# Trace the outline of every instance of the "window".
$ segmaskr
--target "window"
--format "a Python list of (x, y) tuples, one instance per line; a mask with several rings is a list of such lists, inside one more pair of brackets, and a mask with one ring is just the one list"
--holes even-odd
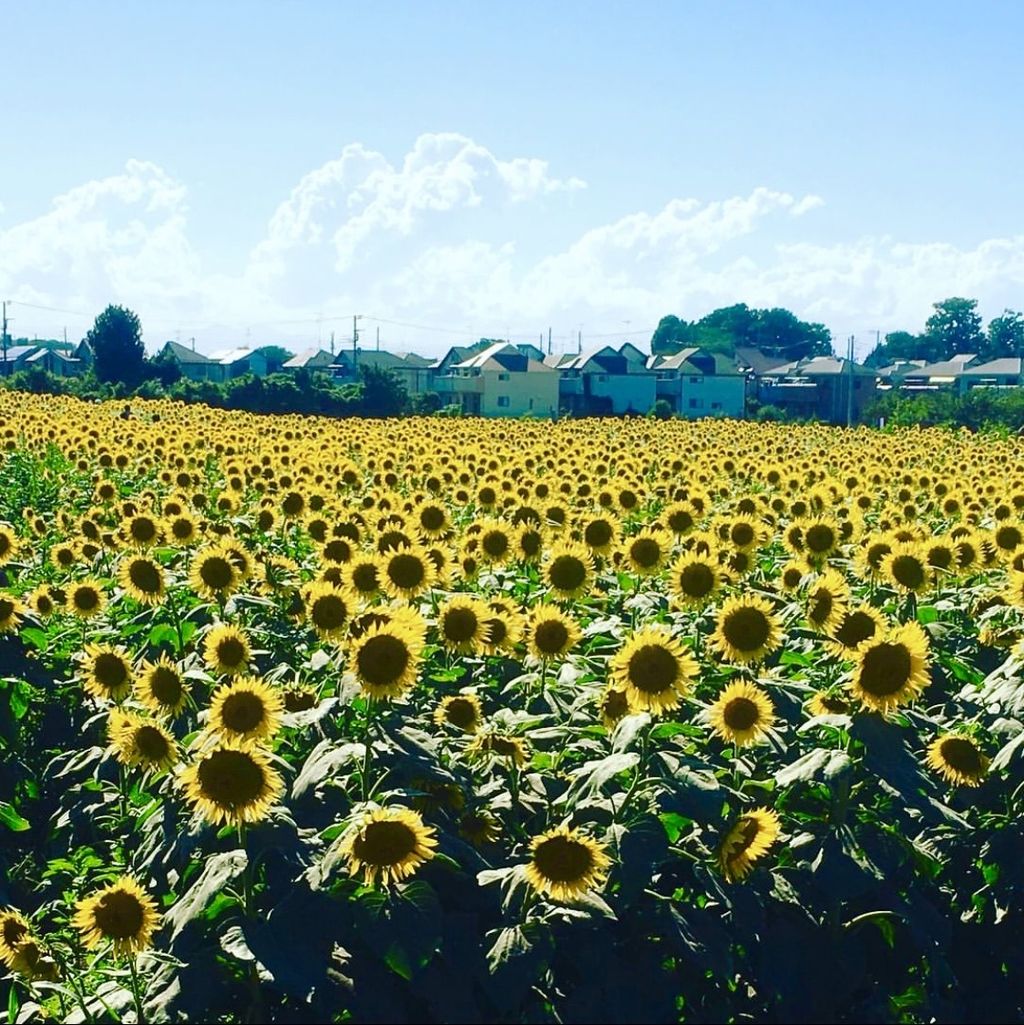
[(533, 410), (534, 406), (534, 399), (530, 397), (529, 402), (529, 409)]
[(689, 409), (695, 409), (699, 408), (699, 400), (695, 398), (689, 398)]
[(711, 402), (711, 410), (718, 410), (722, 409), (722, 402)]
[(497, 407), (509, 407), (509, 396), (498, 396), (497, 401)]
[(702, 383), (703, 378), (699, 376), (692, 376), (689, 378), (690, 384), (694, 384), (698, 385)]
[(498, 375), (498, 381), (509, 381), (510, 377), (509, 373), (505, 372), (500, 372)]
[(597, 375), (597, 380), (600, 382), (604, 382), (607, 380), (607, 376), (603, 374), (599, 374), (601, 375)]

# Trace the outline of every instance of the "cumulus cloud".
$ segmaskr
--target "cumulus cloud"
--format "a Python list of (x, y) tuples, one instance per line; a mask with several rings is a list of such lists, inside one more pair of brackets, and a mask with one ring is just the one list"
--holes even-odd
[(952, 294), (977, 296), (989, 317), (1011, 304), (1024, 283), (1024, 237), (988, 239), (970, 247), (880, 236), (824, 241), (811, 234), (822, 198), (759, 187), (737, 197), (673, 198), (657, 209), (622, 213), (543, 251), (536, 239), (556, 238), (566, 204), (586, 202), (583, 180), (556, 172), (541, 158), (498, 155), (461, 134), (421, 135), (399, 161), (354, 142), (336, 158), (307, 173), (276, 207), (269, 206), (265, 236), (233, 274), (204, 274), (201, 248), (189, 223), (187, 186), (154, 164), (131, 159), (122, 172), (69, 189), (37, 217), (0, 230), (0, 294), (10, 299), (95, 312), (108, 302), (122, 302), (139, 310), (152, 345), (164, 340), (174, 324), (190, 327), (208, 349), (227, 342), (310, 344), (315, 320), (360, 311), (368, 316), (451, 329), (450, 337), (413, 328), (385, 331), (389, 344), (432, 351), (473, 334), (531, 336), (550, 325), (566, 338), (582, 322), (586, 334), (649, 328), (667, 311), (694, 319), (716, 306), (737, 302), (788, 306), (801, 316), (826, 322), (837, 336), (873, 327), (918, 329), (936, 299)]

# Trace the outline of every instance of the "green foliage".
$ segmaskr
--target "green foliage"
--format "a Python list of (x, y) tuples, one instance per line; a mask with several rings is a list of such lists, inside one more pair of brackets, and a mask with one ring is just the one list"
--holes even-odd
[(283, 364), (292, 358), (295, 354), (283, 347), (278, 345), (267, 345), (256, 350), (256, 352), (262, 355), (267, 361), (267, 368), (268, 374), (273, 374), (281, 371)]
[(116, 305), (110, 305), (98, 316), (85, 338), (94, 353), (96, 378), (102, 382), (119, 382), (131, 387), (135, 386), (143, 379), (145, 353), (142, 337), (141, 324), (137, 315), (127, 308)]
[(866, 422), (876, 423), (880, 417), (893, 426), (944, 426), (956, 428), (964, 427), (975, 430), (1004, 428), (1016, 432), (1024, 429), (1024, 389), (999, 390), (984, 388), (974, 388), (961, 396), (949, 389), (917, 394), (903, 394), (896, 390), (881, 395), (865, 412)]
[(960, 353), (978, 354), (984, 342), (984, 337), (981, 330), (982, 318), (977, 312), (977, 300), (958, 297), (950, 297), (934, 304), (932, 315), (926, 320), (924, 337), (930, 347), (930, 351), (938, 354), (931, 358), (943, 360)]

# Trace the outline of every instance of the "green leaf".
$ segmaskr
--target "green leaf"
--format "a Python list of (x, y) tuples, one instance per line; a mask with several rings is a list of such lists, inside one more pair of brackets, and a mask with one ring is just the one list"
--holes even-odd
[(23, 628), (20, 632), (20, 636), (37, 648), (41, 650), (45, 649), (48, 644), (48, 639), (47, 632), (41, 628), (28, 626)]
[(175, 938), (187, 924), (200, 916), (215, 895), (219, 893), (228, 881), (240, 875), (248, 865), (248, 857), (245, 851), (239, 849), (216, 854), (207, 859), (204, 869), (195, 884), (180, 898), (166, 915), (165, 920), (172, 928), (171, 939)]
[(158, 623), (151, 628), (148, 639), (149, 645), (153, 647), (159, 647), (166, 644), (176, 651), (178, 650), (178, 641), (176, 629), (171, 625), (162, 623)]
[(12, 805), (6, 802), (0, 802), (0, 822), (13, 832), (22, 832), (28, 830), (31, 826), (30, 822), (19, 814)]
[(9, 701), (9, 706), (13, 716), (16, 721), (24, 717), (30, 707), (31, 693), (31, 687), (23, 681), (17, 680), (11, 689)]

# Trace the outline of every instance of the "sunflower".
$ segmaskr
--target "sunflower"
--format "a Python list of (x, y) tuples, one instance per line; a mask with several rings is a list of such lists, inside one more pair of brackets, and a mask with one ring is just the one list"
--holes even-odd
[(12, 907), (0, 911), (0, 960), (9, 966), (19, 945), (31, 937), (31, 928), (27, 919)]
[(131, 555), (121, 561), (118, 573), (120, 583), (126, 592), (136, 601), (145, 605), (157, 605), (167, 593), (162, 567), (154, 560), (144, 555)]
[(235, 563), (227, 552), (220, 546), (204, 548), (195, 554), (191, 566), (189, 581), (194, 591), (202, 598), (223, 600), (229, 596), (240, 586), (241, 580)]
[(550, 550), (545, 560), (541, 573), (542, 580), (556, 597), (563, 599), (580, 598), (590, 593), (594, 582), (594, 566), (590, 550), (584, 545), (574, 542), (559, 541)]
[(718, 849), (718, 863), (724, 877), (729, 883), (741, 880), (750, 872), (755, 862), (761, 858), (777, 840), (781, 831), (779, 819), (776, 813), (769, 809), (760, 808), (741, 814), (725, 836)]
[(643, 576), (656, 574), (663, 566), (671, 550), (671, 536), (662, 530), (646, 529), (623, 542), (623, 551), (626, 563), (634, 573)]
[(249, 741), (265, 741), (274, 736), (280, 726), (280, 717), (284, 709), (283, 699), (277, 690), (254, 678), (243, 677), (220, 686), (211, 697), (209, 728), (228, 740)]
[(187, 547), (196, 541), (199, 536), (199, 527), (195, 519), (187, 513), (182, 513), (177, 515), (168, 516), (164, 523), (165, 536), (180, 547)]
[(447, 510), (444, 505), (439, 502), (428, 500), (419, 504), (412, 514), (412, 521), (423, 538), (427, 540), (434, 540), (442, 538), (451, 532), (452, 526)]
[(152, 935), (161, 925), (156, 903), (135, 879), (124, 875), (93, 895), (78, 902), (71, 923), (80, 933), (83, 944), (89, 949), (97, 949), (110, 942), (116, 955), (133, 956), (151, 946)]
[(712, 641), (725, 659), (732, 662), (747, 663), (760, 661), (778, 647), (781, 642), (779, 623), (767, 599), (756, 596), (734, 596), (726, 600), (718, 613), (716, 629)]
[(187, 700), (187, 688), (183, 677), (176, 664), (169, 659), (167, 655), (162, 655), (158, 662), (144, 662), (135, 680), (135, 696), (141, 704), (156, 715), (175, 716), (181, 712)]
[(474, 654), (482, 647), (490, 643), (492, 612), (482, 600), (468, 595), (455, 595), (439, 607), (437, 619), (437, 630), (440, 643), (447, 650), (464, 654)]
[(601, 716), (602, 723), (607, 730), (612, 731), (619, 721), (626, 716), (637, 710), (631, 705), (628, 688), (618, 688), (613, 684), (608, 684), (599, 697), (598, 705)]
[(841, 695), (824, 691), (820, 691), (815, 693), (807, 703), (808, 714), (813, 717), (828, 715), (849, 715), (853, 710), (851, 704)]
[(749, 681), (743, 680), (729, 684), (708, 710), (708, 719), (714, 733), (726, 741), (740, 747), (755, 744), (773, 723), (774, 709), (772, 701), (764, 691)]
[(629, 705), (637, 710), (658, 713), (678, 707), (684, 697), (692, 688), (698, 669), (696, 662), (688, 655), (666, 627), (655, 626), (637, 630), (609, 662), (609, 683), (616, 688), (626, 692)]
[(349, 621), (355, 610), (357, 599), (353, 593), (345, 589), (335, 587), (324, 581), (312, 583), (307, 589), (304, 596), (306, 619), (322, 640), (339, 640), (343, 637)]
[(181, 780), (187, 799), (201, 816), (213, 825), (255, 823), (265, 819), (274, 803), (285, 790), (281, 775), (272, 766), (269, 754), (257, 745), (240, 743), (236, 741), (221, 741), (217, 746), (206, 751), (182, 773)]
[(295, 685), (285, 688), (283, 695), (284, 710), (288, 713), (296, 713), (309, 710), (316, 707), (319, 700), (317, 692), (312, 688), (299, 685)]
[(347, 586), (363, 599), (371, 599), (377, 596), (381, 590), (382, 576), (380, 562), (375, 554), (363, 552), (358, 552), (353, 555), (349, 562), (344, 565), (343, 578)]
[(887, 537), (866, 538), (856, 557), (856, 563), (859, 575), (865, 578), (877, 580), (883, 575), (882, 566), (885, 559), (893, 551), (893, 542)]
[(425, 825), (419, 814), (411, 809), (398, 807), (378, 808), (366, 812), (354, 823), (341, 846), (341, 854), (348, 859), (348, 870), (353, 877), (361, 874), (366, 885), (375, 886), (378, 882), (386, 887), (394, 883), (399, 883), (413, 875), (421, 865), (432, 858), (437, 844), (435, 828)]
[(251, 652), (249, 643), (245, 633), (238, 628), (228, 624), (221, 623), (211, 628), (206, 636), (203, 651), (204, 660), (211, 671), (227, 675), (244, 673), (248, 667)]
[(804, 553), (818, 565), (827, 559), (838, 547), (840, 540), (839, 530), (834, 521), (823, 516), (801, 521), (801, 530)]
[(405, 545), (388, 551), (380, 556), (380, 582), (383, 590), (393, 598), (413, 599), (428, 590), (434, 582), (436, 574), (433, 562), (421, 546)]
[(941, 775), (949, 784), (957, 786), (978, 787), (983, 780), (989, 765), (989, 760), (969, 736), (953, 734), (946, 734), (935, 739), (928, 747), (926, 761), (927, 765)]
[(57, 604), (52, 590), (49, 585), (41, 584), (30, 593), (27, 598), (27, 605), (38, 618), (45, 619), (52, 615), (57, 610)]
[(21, 616), (25, 610), (21, 602), (16, 598), (8, 594), (0, 592), (0, 634), (16, 631), (20, 623)]
[(101, 585), (96, 579), (88, 578), (71, 585), (67, 588), (67, 603), (70, 610), (76, 617), (85, 620), (93, 618), (102, 613), (106, 603), (106, 599)]
[(844, 612), (842, 620), (831, 632), (832, 642), (826, 645), (832, 653), (842, 658), (849, 658), (857, 647), (862, 643), (869, 640), (886, 629), (886, 621), (883, 615), (873, 606), (862, 604), (855, 608)]
[(508, 561), (514, 554), (513, 529), (507, 524), (495, 519), (488, 519), (481, 522), (476, 553), (480, 560), (494, 566), (499, 566)]
[(684, 607), (700, 607), (707, 603), (719, 589), (722, 583), (722, 575), (715, 555), (689, 551), (683, 553), (673, 564), (669, 572), (669, 592), (675, 604)]
[(529, 755), (527, 744), (522, 738), (514, 736), (492, 732), (478, 733), (466, 752), (471, 756), (485, 756), (489, 755), (507, 759), (517, 768), (522, 768), (527, 762)]
[(52, 546), (49, 553), (49, 557), (52, 564), (59, 570), (66, 571), (74, 567), (79, 557), (79, 553), (74, 545), (70, 543), (64, 542)]
[(418, 674), (423, 646), (422, 635), (411, 630), (407, 622), (396, 617), (387, 623), (373, 626), (351, 643), (348, 655), (348, 664), (366, 694), (372, 699), (393, 698), (399, 697), (414, 685)]
[(494, 842), (501, 834), (501, 825), (498, 819), (490, 812), (485, 809), (466, 812), (460, 817), (458, 827), (459, 835), (475, 846), (484, 847)]
[(580, 639), (580, 630), (574, 619), (551, 606), (538, 605), (534, 609), (526, 626), (525, 634), (530, 653), (537, 659), (564, 658)]
[(661, 520), (676, 537), (682, 537), (691, 532), (696, 526), (699, 516), (691, 504), (685, 500), (670, 504), (662, 513)]
[(816, 579), (810, 586), (805, 606), (805, 613), (807, 621), (812, 628), (819, 632), (829, 634), (841, 625), (847, 612), (849, 597), (849, 587), (844, 577), (834, 570), (827, 570)]
[(609, 514), (597, 514), (583, 520), (579, 528), (579, 535), (582, 542), (594, 555), (604, 556), (609, 554), (614, 548), (618, 539), (620, 527), (617, 518)]
[(137, 766), (145, 769), (156, 770), (168, 769), (178, 761), (178, 746), (172, 735), (157, 722), (134, 713), (126, 713), (116, 709), (111, 712), (108, 722), (109, 734), (113, 751), (118, 761), (127, 766)]
[(159, 544), (162, 535), (161, 524), (159, 520), (146, 514), (139, 514), (129, 518), (121, 527), (121, 536), (126, 546), (143, 549), (147, 549)]
[(0, 524), (0, 566), (1, 566), (11, 561), (17, 553), (18, 547), (18, 539), (12, 527), (7, 524)]
[(513, 557), (524, 563), (533, 564), (539, 561), (545, 544), (545, 534), (543, 529), (530, 522), (523, 522), (513, 535)]
[(530, 847), (530, 860), (525, 870), (526, 879), (535, 890), (558, 901), (570, 902), (591, 890), (598, 889), (604, 884), (611, 862), (604, 845), (580, 831), (564, 824), (533, 838)]
[(916, 543), (902, 542), (894, 545), (891, 550), (883, 559), (880, 566), (881, 575), (900, 592), (919, 594), (926, 590), (933, 576), (929, 569), (923, 546)]
[(133, 682), (133, 670), (131, 661), (125, 648), (88, 643), (81, 658), (81, 671), (83, 675), (83, 685), (87, 692), (98, 698), (114, 701), (120, 701), (131, 691)]
[(501, 598), (495, 598), (488, 601), (488, 617), (487, 621), (488, 639), (481, 647), (486, 654), (493, 655), (502, 652), (511, 652), (522, 637), (523, 627), (523, 617), (515, 606), (508, 600)]
[(866, 707), (876, 711), (885, 712), (914, 700), (929, 682), (929, 654), (927, 637), (918, 622), (911, 622), (892, 627), (860, 645), (854, 655), (856, 665), (851, 683), (852, 694)]
[(719, 531), (720, 538), (723, 542), (740, 551), (751, 551), (762, 545), (764, 538), (764, 530), (763, 526), (748, 516), (741, 516), (723, 522)]
[(476, 733), (483, 721), (483, 717), (480, 702), (475, 694), (466, 693), (445, 697), (434, 711), (434, 720), (437, 725), (449, 724), (466, 733)]

